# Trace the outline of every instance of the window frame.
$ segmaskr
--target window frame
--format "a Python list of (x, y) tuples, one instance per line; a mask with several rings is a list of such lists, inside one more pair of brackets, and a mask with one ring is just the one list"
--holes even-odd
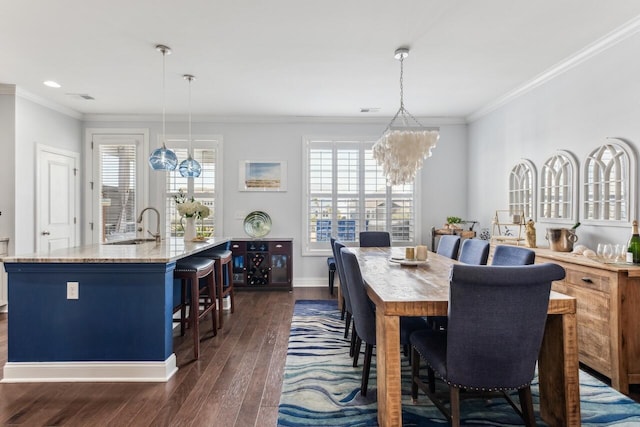
[(101, 243), (101, 223), (102, 219), (101, 206), (101, 197), (99, 193), (100, 179), (100, 167), (99, 145), (104, 143), (108, 145), (116, 145), (133, 141), (136, 148), (136, 157), (141, 160), (136, 162), (136, 206), (144, 207), (148, 205), (149, 197), (148, 183), (149, 179), (149, 168), (145, 160), (149, 149), (149, 130), (145, 128), (86, 128), (85, 133), (85, 140), (89, 148), (85, 154), (85, 165), (87, 184), (85, 191), (84, 211), (86, 220), (84, 220), (85, 233), (82, 239), (85, 244)]
[[(536, 213), (537, 201), (537, 173), (535, 165), (529, 159), (521, 159), (521, 161), (513, 166), (509, 172), (508, 199), (508, 209), (511, 214), (523, 213), (525, 222), (529, 219), (537, 221)], [(517, 178), (520, 183), (524, 180), (520, 178), (524, 175), (516, 173), (516, 169), (522, 169), (528, 171), (531, 175), (530, 180), (531, 188), (527, 189), (522, 187), (514, 188), (514, 177)], [(530, 202), (526, 202), (515, 200), (526, 191), (528, 191), (530, 195)], [(528, 212), (526, 208), (527, 204), (530, 207)]]
[[(629, 227), (637, 214), (635, 187), (637, 179), (637, 161), (635, 151), (631, 148), (630, 144), (621, 138), (607, 137), (607, 141), (603, 144), (596, 147), (588, 153), (582, 166), (581, 177), (582, 192), (580, 221), (587, 225), (593, 225), (621, 227)], [(588, 198), (590, 182), (588, 181), (589, 177), (588, 170), (591, 163), (596, 160), (592, 157), (599, 151), (606, 150), (606, 146), (617, 146), (623, 156), (624, 166), (626, 169), (626, 177), (621, 177), (621, 186), (626, 197), (626, 219), (619, 219), (587, 218), (588, 209), (587, 205), (589, 202)]]
[[(214, 217), (213, 222), (214, 232), (213, 236), (218, 237), (224, 236), (223, 229), (223, 212), (219, 211), (221, 206), (223, 206), (223, 163), (222, 159), (223, 151), (223, 139), (222, 135), (214, 134), (216, 135), (192, 135), (192, 140), (191, 149), (213, 149), (216, 151), (215, 162), (214, 192), (206, 192), (204, 197), (214, 199), (213, 212)], [(167, 201), (177, 193), (169, 191), (168, 185), (169, 181), (168, 175), (166, 179), (160, 180), (162, 199), (162, 214), (165, 218), (165, 227), (161, 232), (163, 236), (170, 237), (171, 220), (168, 215), (168, 208)], [(166, 146), (171, 149), (189, 149), (188, 136), (175, 136), (168, 135), (166, 141)], [(187, 184), (186, 193), (190, 195), (194, 193), (194, 178), (183, 178), (187, 180)], [(187, 158), (179, 157), (178, 164)], [(178, 167), (176, 170), (167, 173), (175, 173), (179, 174)], [(198, 200), (198, 193), (193, 196)]]
[[(570, 152), (566, 150), (557, 150), (555, 154), (548, 158), (544, 163), (540, 171), (538, 193), (538, 221), (544, 223), (549, 223), (574, 224), (578, 221), (580, 208), (579, 181), (579, 169), (576, 157)], [(546, 203), (543, 196), (543, 192), (546, 187), (544, 183), (547, 177), (545, 172), (549, 167), (549, 162), (561, 156), (571, 169), (569, 171), (571, 174), (568, 185), (570, 191), (571, 191), (569, 203), (569, 207), (570, 213), (567, 217), (561, 218), (548, 217), (544, 216), (545, 209), (543, 205)]]
[[(339, 199), (351, 196), (358, 199), (359, 207), (364, 207), (366, 200), (381, 193), (367, 193), (364, 181), (366, 163), (363, 153), (375, 143), (376, 137), (354, 137), (318, 136), (304, 136), (302, 159), (303, 168), (302, 203), (302, 256), (331, 256), (332, 252), (328, 241), (311, 242), (310, 234), (311, 220), (310, 199), (317, 193), (311, 193), (310, 184), (310, 172), (311, 166), (310, 149), (331, 148), (332, 152), (332, 176), (331, 205), (336, 206)], [(353, 147), (359, 150), (359, 168), (358, 177), (359, 185), (357, 194), (343, 193), (337, 193), (336, 189), (337, 161), (336, 150), (338, 146), (346, 149)], [(420, 189), (421, 169), (417, 172), (413, 187), (412, 199), (413, 207), (413, 240), (407, 241), (396, 241), (395, 244), (403, 246), (415, 246), (421, 235), (420, 222)], [(365, 209), (359, 209), (359, 224), (367, 219)], [(389, 227), (392, 220), (391, 215), (385, 214), (386, 230), (393, 233)], [(401, 193), (385, 192), (385, 200), (389, 201)], [(357, 234), (354, 241), (344, 242), (348, 245), (358, 245)]]

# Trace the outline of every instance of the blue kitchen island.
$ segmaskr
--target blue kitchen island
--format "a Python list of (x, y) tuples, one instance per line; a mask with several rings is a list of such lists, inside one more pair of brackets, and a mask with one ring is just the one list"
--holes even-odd
[(180, 238), (170, 238), (158, 244), (153, 241), (128, 245), (91, 245), (28, 255), (7, 257), (2, 260), (8, 275), (8, 360), (4, 367), (3, 382), (80, 381), (128, 381), (151, 382), (167, 381), (177, 370), (173, 346), (174, 269), (177, 260), (194, 255), (205, 255), (207, 250), (228, 244), (230, 238), (214, 238), (201, 242), (185, 242)]

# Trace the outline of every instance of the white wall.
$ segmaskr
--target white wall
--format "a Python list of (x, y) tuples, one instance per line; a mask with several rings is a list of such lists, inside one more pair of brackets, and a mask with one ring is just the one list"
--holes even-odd
[[(191, 128), (194, 135), (223, 135), (223, 222), (224, 226), (223, 235), (233, 237), (246, 237), (243, 227), (243, 216), (254, 210), (263, 210), (271, 216), (273, 223), (272, 231), (267, 237), (290, 237), (294, 239), (293, 252), (294, 286), (326, 284), (327, 278), (326, 257), (301, 256), (303, 192), (302, 172), (303, 136), (378, 137), (384, 130), (386, 123), (375, 123), (296, 119), (267, 119), (249, 122), (204, 122), (195, 118)], [(430, 230), (432, 225), (441, 225), (447, 215), (465, 216), (466, 210), (466, 124), (448, 124), (443, 120), (442, 123), (429, 122), (429, 126), (441, 126), (440, 141), (431, 158), (425, 161), (425, 172), (420, 183), (424, 194), (421, 200), (422, 214), (422, 241), (430, 244)], [(288, 188), (286, 192), (269, 193), (247, 192), (238, 191), (238, 163), (245, 160), (271, 160), (286, 161), (288, 170)], [(88, 121), (83, 125), (88, 128), (150, 128), (150, 147), (157, 147), (157, 134), (162, 130), (159, 122), (136, 122)], [(186, 128), (185, 122), (169, 121), (167, 125), (167, 135), (184, 135)], [(160, 174), (150, 173), (151, 205), (158, 204), (156, 188)], [(451, 164), (461, 165), (460, 170), (452, 170)]]
[[(531, 159), (539, 172), (544, 161), (558, 149), (570, 150), (577, 158), (581, 168), (587, 154), (595, 148), (604, 143), (607, 136), (622, 137), (629, 141), (637, 153), (640, 140), (640, 34), (636, 34), (527, 93), (504, 106), (482, 117), (469, 125), (469, 167), (468, 188), (469, 214), (481, 220), (483, 224), (489, 224), (496, 209), (506, 209), (508, 201), (508, 178), (510, 169), (523, 158)], [(625, 243), (630, 235), (630, 227), (598, 227), (585, 225), (578, 229), (579, 242), (594, 247), (599, 242)], [(544, 238), (545, 228), (553, 225), (538, 223), (537, 228), (537, 245), (548, 245)], [(636, 193), (640, 186), (636, 183)]]
[(15, 155), (15, 86), (0, 84), (0, 149), (2, 153), (0, 157), (0, 183), (1, 187), (0, 208), (0, 237), (9, 237), (9, 254), (14, 254), (15, 237), (14, 212), (15, 200)]
[[(19, 230), (15, 236), (15, 254), (35, 252), (35, 234), (36, 220), (35, 211), (36, 145), (41, 144), (83, 154), (82, 145), (82, 128), (81, 121), (38, 104), (30, 100), (17, 96), (15, 108), (16, 122), (15, 145), (15, 178), (16, 184), (15, 205), (15, 230)], [(82, 204), (82, 193), (78, 202)]]

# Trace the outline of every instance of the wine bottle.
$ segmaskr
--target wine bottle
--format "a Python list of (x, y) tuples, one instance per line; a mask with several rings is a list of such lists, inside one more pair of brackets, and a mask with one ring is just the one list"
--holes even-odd
[(635, 264), (640, 264), (640, 236), (638, 232), (638, 223), (635, 219), (632, 224), (632, 235), (630, 239), (628, 244), (627, 257), (626, 261)]

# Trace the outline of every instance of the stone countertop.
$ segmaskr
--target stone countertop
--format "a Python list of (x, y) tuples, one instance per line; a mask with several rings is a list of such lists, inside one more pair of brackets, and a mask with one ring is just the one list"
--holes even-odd
[(170, 238), (163, 240), (158, 245), (154, 241), (138, 244), (127, 245), (105, 244), (98, 244), (74, 247), (23, 255), (4, 257), (1, 261), (5, 263), (165, 263), (178, 260), (228, 242), (233, 239), (224, 237), (222, 238), (210, 238), (204, 241), (191, 242), (185, 243), (183, 238)]

